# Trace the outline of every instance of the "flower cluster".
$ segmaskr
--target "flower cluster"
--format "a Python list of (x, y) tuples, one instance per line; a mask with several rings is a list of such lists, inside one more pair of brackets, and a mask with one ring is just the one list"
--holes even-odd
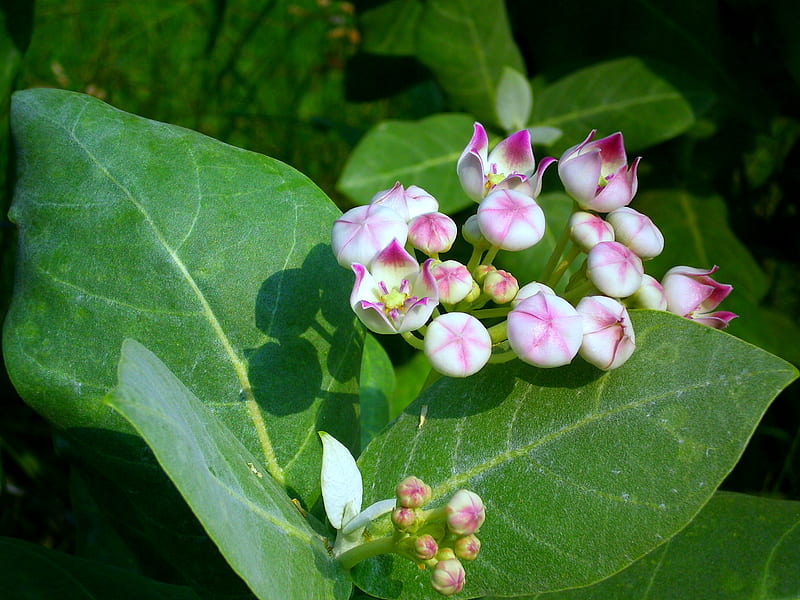
[[(650, 218), (629, 206), (636, 193), (639, 158), (628, 164), (621, 132), (594, 141), (594, 130), (579, 144), (567, 150), (558, 161), (549, 157), (536, 164), (528, 130), (517, 131), (489, 150), (488, 136), (481, 124), (475, 122), (473, 134), (455, 166), (464, 192), (478, 204), (477, 211), (461, 225), (462, 236), (474, 249), (467, 264), (439, 258), (455, 243), (458, 227), (450, 217), (438, 211), (438, 201), (420, 187), (396, 185), (375, 195), (369, 204), (349, 210), (333, 224), (332, 246), (338, 262), (356, 273), (350, 304), (361, 321), (375, 333), (400, 333), (411, 345), (424, 351), (434, 369), (453, 378), (471, 375), (488, 363), (518, 358), (539, 368), (567, 365), (578, 355), (604, 371), (621, 366), (635, 350), (635, 336), (627, 308), (663, 309), (715, 328), (724, 328), (736, 314), (715, 309), (733, 289), (710, 278), (717, 268), (673, 267), (660, 282), (644, 272), (644, 263), (662, 252), (665, 239)], [(563, 188), (574, 201), (574, 210), (539, 280), (520, 285), (514, 275), (492, 265), (498, 251), (522, 251), (538, 243), (545, 234), (545, 213), (537, 201), (545, 170), (556, 161)], [(562, 281), (572, 267), (572, 276)]]
[[(432, 488), (415, 476), (406, 477), (395, 487), (395, 497), (377, 502), (361, 511), (362, 491), (361, 475), (353, 457), (343, 445), (327, 433), (319, 432), (324, 447), (321, 477), (323, 500), (328, 519), (337, 532), (333, 553), (348, 570), (360, 561), (382, 554), (393, 553), (413, 561), (422, 569), (431, 569), (431, 587), (443, 595), (451, 595), (461, 590), (465, 581), (465, 571), (461, 561), (473, 561), (479, 554), (481, 543), (476, 535), (485, 519), (485, 508), (482, 500), (476, 493), (463, 489), (455, 492), (445, 505), (429, 509), (424, 508), (432, 498)], [(392, 533), (374, 540), (365, 535), (365, 529), (376, 519), (391, 512)]]

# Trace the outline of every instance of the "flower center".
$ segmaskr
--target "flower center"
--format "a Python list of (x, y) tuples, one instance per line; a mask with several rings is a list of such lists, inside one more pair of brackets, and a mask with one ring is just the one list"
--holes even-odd
[(383, 306), (384, 311), (391, 316), (391, 312), (397, 314), (397, 310), (404, 313), (408, 305), (409, 301), (414, 302), (417, 298), (410, 295), (411, 289), (408, 280), (403, 279), (400, 284), (399, 288), (395, 288), (389, 289), (383, 281), (379, 285), (382, 293), (379, 297), (379, 301)]

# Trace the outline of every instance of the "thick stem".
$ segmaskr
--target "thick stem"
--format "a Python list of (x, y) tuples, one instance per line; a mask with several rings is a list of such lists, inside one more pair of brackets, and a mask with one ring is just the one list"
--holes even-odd
[(412, 332), (403, 332), (399, 335), (401, 335), (406, 342), (416, 349), (421, 350), (424, 348), (424, 341), (414, 336)]
[(563, 275), (581, 251), (578, 247), (573, 245), (564, 258), (558, 265), (546, 282), (547, 285), (554, 289)]
[(571, 289), (563, 293), (562, 297), (574, 306), (578, 301), (588, 293), (596, 289), (593, 283), (588, 279), (577, 285)]
[(556, 267), (566, 246), (570, 239), (570, 234), (569, 219), (566, 225), (557, 241), (552, 253), (540, 276), (540, 281), (546, 281), (550, 279), (554, 270)]
[(471, 274), (475, 268), (480, 262), (481, 258), (483, 254), (483, 249), (479, 249), (476, 245), (473, 249), (472, 254), (466, 266), (467, 269)]
[(396, 548), (395, 540), (393, 536), (388, 536), (376, 539), (357, 546), (341, 554), (338, 558), (344, 568), (349, 570), (357, 563), (381, 554), (386, 554), (394, 552)]
[(502, 307), (477, 310), (470, 311), (471, 315), (479, 319), (489, 318), (504, 317), (511, 311), (512, 306), (506, 306)]
[(508, 335), (508, 327), (507, 320), (505, 320), (487, 329), (488, 333), (489, 333), (492, 344), (496, 344), (501, 342), (507, 339)]

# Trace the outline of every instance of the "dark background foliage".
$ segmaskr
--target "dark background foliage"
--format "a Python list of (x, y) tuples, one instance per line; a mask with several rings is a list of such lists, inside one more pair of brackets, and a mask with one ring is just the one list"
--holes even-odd
[[(370, 54), (363, 49), (360, 15), (381, 3), (373, 0), (352, 3), (327, 0), (152, 0), (117, 2), (103, 0), (2, 1), (0, 59), (7, 66), (0, 72), (2, 215), (7, 212), (14, 180), (13, 144), (8, 135), (8, 102), (12, 90), (38, 86), (65, 88), (94, 95), (126, 111), (195, 129), (221, 140), (280, 159), (305, 173), (344, 209), (351, 204), (335, 187), (349, 153), (372, 125), (389, 118), (416, 119), (452, 108), (428, 69), (412, 57)], [(679, 187), (698, 195), (716, 194), (725, 200), (731, 226), (766, 274), (769, 290), (763, 306), (770, 324), (785, 323), (784, 331), (768, 349), (797, 364), (800, 360), (795, 321), (800, 312), (800, 218), (795, 191), (800, 183), (800, 114), (800, 43), (794, 30), (800, 16), (793, 0), (742, 0), (657, 2), (552, 3), (508, 0), (507, 7), (513, 32), (536, 90), (579, 68), (624, 55), (642, 57), (673, 81), (696, 84), (701, 117), (687, 134), (647, 149), (639, 188)], [(0, 414), (0, 534), (70, 551), (76, 550), (75, 524), (90, 507), (79, 503), (80, 485), (71, 491), (68, 462), (59, 452), (59, 434), (22, 403), (2, 370)], [(800, 500), (800, 408), (797, 383), (776, 399), (724, 489)], [(0, 308), (6, 312), (13, 283), (15, 231), (4, 215), (0, 228)], [(398, 365), (408, 357), (400, 348), (389, 346)]]

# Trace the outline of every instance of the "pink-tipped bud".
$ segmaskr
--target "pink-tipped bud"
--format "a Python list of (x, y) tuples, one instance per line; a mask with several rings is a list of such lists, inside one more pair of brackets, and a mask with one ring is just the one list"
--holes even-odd
[(485, 238), (480, 228), (478, 220), (477, 213), (469, 216), (462, 226), (462, 235), (467, 242), (480, 249), (485, 249), (490, 247), (490, 243)]
[(416, 558), (423, 561), (429, 560), (435, 557), (439, 549), (435, 539), (429, 534), (424, 534), (414, 540), (414, 550)]
[(477, 318), (462, 312), (452, 312), (437, 317), (428, 327), (424, 341), (424, 352), (434, 369), (445, 375), (452, 377), (466, 377), (477, 372), (487, 363), (491, 353), (491, 338), (486, 328)]
[(391, 520), (395, 528), (399, 531), (413, 533), (422, 524), (423, 520), (418, 510), (414, 508), (410, 508), (401, 506), (394, 509), (391, 515)]
[(669, 270), (662, 279), (662, 283), (667, 301), (667, 309), (673, 313), (699, 322), (713, 328), (722, 329), (726, 327), (732, 319), (738, 317), (732, 312), (714, 310), (729, 294), (733, 289), (731, 285), (718, 283), (709, 276), (718, 269), (717, 265), (708, 270), (679, 266)]
[(663, 286), (654, 278), (648, 274), (644, 274), (639, 289), (631, 296), (626, 299), (625, 303), (630, 308), (640, 308), (667, 311), (667, 301)]
[(432, 196), (417, 186), (411, 186), (405, 190), (398, 181), (391, 189), (382, 191), (374, 195), (370, 202), (371, 205), (381, 205), (390, 208), (400, 215), (406, 223), (418, 215), (438, 211), (438, 203)]
[(464, 560), (471, 561), (475, 559), (479, 553), (481, 545), (480, 540), (473, 534), (472, 534), (456, 539), (453, 545), (454, 552), (457, 558)]
[(509, 302), (514, 299), (519, 290), (519, 286), (515, 277), (509, 273), (503, 270), (496, 270), (487, 274), (483, 282), (483, 292), (489, 296), (496, 304), (503, 304)]
[(457, 224), (448, 216), (437, 211), (416, 216), (409, 222), (408, 241), (416, 248), (430, 256), (450, 250), (457, 234)]
[(623, 298), (632, 295), (641, 285), (644, 269), (641, 259), (631, 250), (619, 242), (600, 242), (589, 251), (587, 258), (587, 278), (604, 294), (612, 297)]
[(420, 508), (430, 500), (432, 491), (430, 487), (417, 477), (408, 476), (397, 485), (395, 491), (399, 507), (416, 508)]
[(487, 265), (481, 264), (474, 268), (473, 275), (474, 279), (478, 284), (482, 284), (488, 274), (493, 272), (497, 270), (493, 265)]
[(465, 571), (462, 565), (456, 558), (439, 561), (434, 568), (431, 575), (431, 584), (434, 590), (443, 595), (448, 596), (459, 592), (463, 587), (465, 580)]
[(517, 251), (531, 247), (542, 239), (545, 229), (545, 218), (542, 210), (533, 198), (515, 190), (503, 189), (491, 193), (481, 202), (477, 213), (479, 226), (484, 236), (492, 245), (506, 250)]
[(447, 521), (448, 527), (450, 531), (457, 535), (469, 535), (474, 533), (479, 530), (485, 519), (485, 508), (482, 499), (476, 493), (463, 489), (458, 491), (454, 494), (446, 505)]
[(454, 304), (466, 298), (468, 294), (472, 291), (474, 282), (471, 275), (466, 267), (457, 261), (453, 260), (448, 260), (434, 266), (431, 270), (433, 275), (436, 280), (439, 293), (439, 301), (448, 304)]
[(582, 251), (587, 252), (599, 242), (608, 241), (614, 241), (614, 230), (607, 222), (600, 217), (591, 213), (580, 211), (576, 211), (571, 215), (569, 220), (570, 238)]
[(629, 359), (635, 348), (635, 339), (633, 327), (627, 311), (624, 306), (614, 299), (604, 296), (588, 296), (581, 299), (576, 308), (583, 318), (583, 338), (579, 353), (586, 361), (604, 370), (614, 369), (620, 366)]
[(540, 292), (524, 300), (512, 309), (508, 316), (508, 340), (513, 351), (523, 361), (536, 366), (549, 368), (569, 364), (578, 352), (583, 336), (582, 318), (567, 301), (556, 295)]
[(540, 292), (551, 294), (555, 294), (552, 288), (542, 283), (534, 281), (522, 286), (519, 290), (512, 303), (512, 306), (516, 306), (525, 299), (534, 295)]
[(334, 222), (331, 235), (332, 249), (340, 265), (348, 268), (355, 263), (368, 266), (378, 254), (395, 239), (402, 247), (406, 242), (409, 228), (402, 217), (389, 207), (377, 205), (356, 206)]
[(662, 234), (649, 217), (627, 206), (619, 208), (608, 214), (606, 218), (613, 228), (616, 240), (629, 248), (642, 259), (653, 258), (662, 253), (664, 246), (664, 238)]

